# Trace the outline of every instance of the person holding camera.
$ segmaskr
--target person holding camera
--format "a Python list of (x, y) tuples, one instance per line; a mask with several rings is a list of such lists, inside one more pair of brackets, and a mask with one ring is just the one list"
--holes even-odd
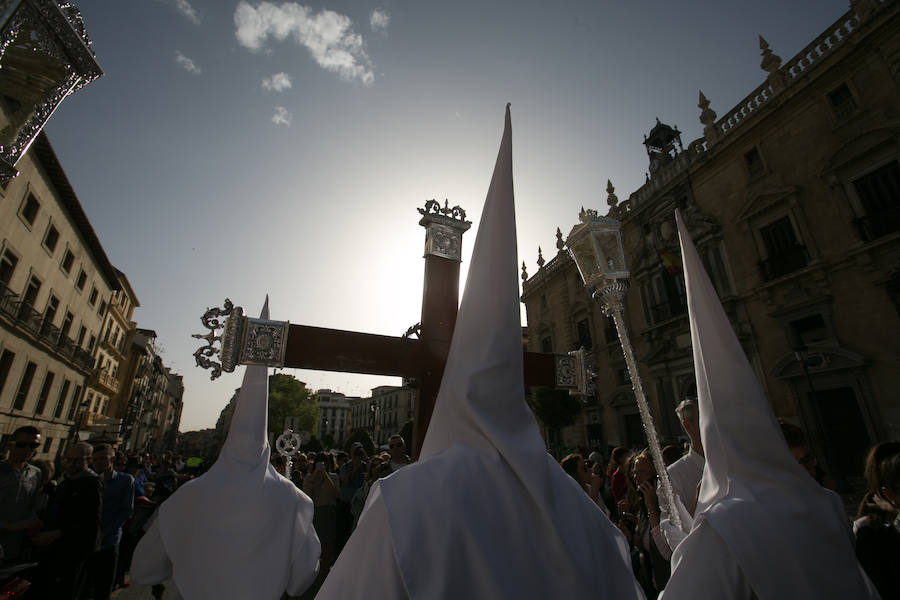
[(332, 455), (325, 453), (310, 456), (308, 473), (303, 477), (303, 492), (307, 494), (313, 502), (314, 506), (313, 524), (319, 539), (321, 546), (320, 566), (315, 588), (317, 589), (327, 574), (336, 557), (335, 547), (336, 537), (336, 501), (339, 494), (338, 481), (336, 476), (333, 472), (334, 461)]

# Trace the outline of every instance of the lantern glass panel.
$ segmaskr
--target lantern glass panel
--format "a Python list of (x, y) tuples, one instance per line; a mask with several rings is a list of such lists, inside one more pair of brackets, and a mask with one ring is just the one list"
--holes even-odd
[(585, 235), (570, 243), (569, 247), (584, 282), (587, 286), (594, 281), (601, 273), (591, 240), (590, 235)]
[(618, 235), (613, 231), (603, 231), (597, 232), (596, 237), (602, 269), (605, 274), (617, 274), (625, 271), (624, 258), (622, 255)]
[(9, 147), (16, 141), (22, 131), (32, 122), (41, 106), (53, 97), (60, 86), (65, 85), (69, 77), (70, 66), (51, 54), (56, 54), (60, 51), (55, 48), (50, 49), (48, 41), (49, 33), (30, 27), (26, 22), (20, 27), (12, 43), (5, 49), (0, 60), (0, 130), (0, 146)]

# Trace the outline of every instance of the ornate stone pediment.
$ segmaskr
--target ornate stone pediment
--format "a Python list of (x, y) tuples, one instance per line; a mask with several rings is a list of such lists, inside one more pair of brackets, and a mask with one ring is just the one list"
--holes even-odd
[[(859, 369), (866, 367), (869, 362), (864, 356), (842, 347), (810, 345), (808, 352), (807, 367), (811, 376), (817, 373)], [(793, 379), (807, 376), (802, 365), (792, 353), (783, 356), (772, 369), (771, 374), (775, 377), (782, 379)]]
[(820, 176), (825, 176), (839, 169), (855, 160), (880, 148), (887, 145), (897, 145), (900, 140), (900, 125), (894, 124), (867, 131), (845, 143), (833, 154), (825, 162), (820, 172)]
[(762, 182), (749, 188), (745, 196), (746, 200), (735, 218), (736, 223), (744, 222), (774, 207), (779, 206), (797, 197), (800, 188), (796, 186), (790, 186), (780, 183)]

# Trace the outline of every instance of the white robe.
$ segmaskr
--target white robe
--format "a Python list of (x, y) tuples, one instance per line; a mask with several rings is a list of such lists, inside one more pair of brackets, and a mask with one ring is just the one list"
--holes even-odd
[(548, 455), (555, 506), (538, 508), (500, 456), (459, 444), (422, 462), (414, 464), (374, 484), (360, 522), (317, 596), (318, 600), (345, 600), (379, 598), (439, 599), (476, 598), (506, 599), (539, 598), (593, 598), (611, 600), (639, 599), (645, 597), (631, 574), (627, 543), (620, 532), (586, 494)]

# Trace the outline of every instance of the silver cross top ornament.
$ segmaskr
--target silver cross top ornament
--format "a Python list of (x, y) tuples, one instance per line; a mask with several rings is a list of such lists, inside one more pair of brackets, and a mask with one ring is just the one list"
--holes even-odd
[[(211, 370), (210, 379), (214, 380), (223, 372), (233, 372), (238, 364), (248, 364), (283, 367), (290, 323), (286, 321), (278, 321), (250, 318), (244, 315), (242, 307), (233, 305), (226, 297), (223, 307), (208, 308), (201, 318), (203, 325), (210, 331), (206, 334), (193, 334), (192, 338), (206, 340), (206, 345), (195, 351), (194, 355), (197, 365), (202, 368)], [(210, 359), (217, 354), (219, 358), (219, 362)], [(216, 348), (215, 343), (220, 341), (220, 346)], [(221, 329), (221, 336), (215, 333)]]

